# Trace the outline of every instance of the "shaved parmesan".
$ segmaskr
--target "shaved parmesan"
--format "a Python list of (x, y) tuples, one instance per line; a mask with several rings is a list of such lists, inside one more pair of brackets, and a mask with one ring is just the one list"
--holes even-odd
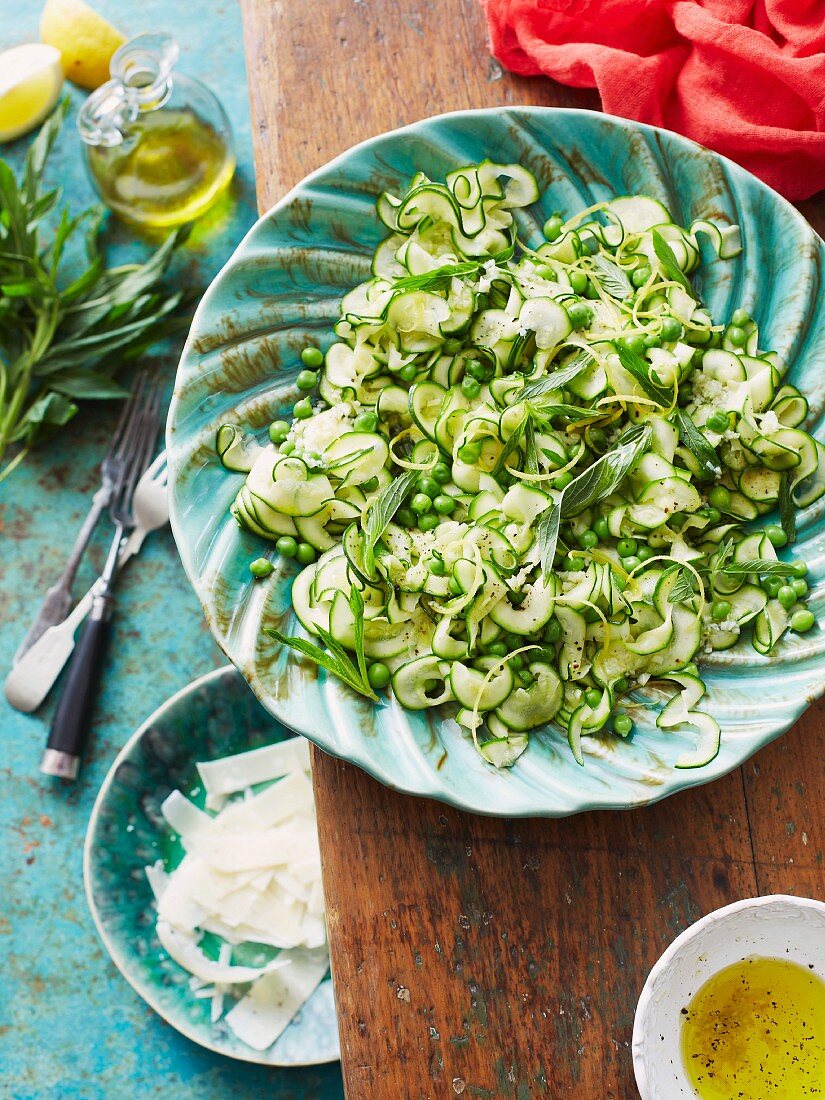
[(159, 919), (156, 926), (158, 938), (163, 948), (172, 959), (194, 976), (208, 982), (230, 985), (252, 982), (263, 975), (290, 965), (290, 960), (280, 955), (262, 967), (236, 966), (209, 959), (199, 947), (196, 939), (190, 935), (175, 929), (165, 921)]
[[(175, 869), (167, 872), (161, 861), (145, 869), (157, 906), (157, 936), (168, 955), (189, 973), (193, 997), (209, 998), (212, 1023), (224, 1020), (237, 1037), (259, 1051), (274, 1043), (329, 971), (320, 862), (307, 741), (297, 737), (261, 749), (197, 765), (206, 798), (207, 813), (175, 790), (160, 807), (165, 821), (179, 838), (186, 854)], [(222, 940), (217, 960), (206, 955), (200, 941), (208, 933)], [(233, 965), (233, 952), (244, 945), (240, 961), (257, 965)], [(241, 983), (250, 987), (243, 998), (235, 992)]]
[(256, 1050), (265, 1050), (273, 1044), (326, 975), (328, 968), (328, 956), (326, 951), (294, 951), (289, 952), (290, 964), (285, 970), (263, 976), (253, 986), (249, 993), (234, 1005), (225, 1018), (227, 1025), (240, 1040)]
[(258, 749), (214, 761), (197, 763), (197, 770), (206, 791), (208, 808), (213, 808), (210, 804), (211, 799), (241, 791), (256, 784), (280, 778), (290, 773), (301, 771), (310, 772), (310, 767), (308, 742), (303, 738), (295, 737)]

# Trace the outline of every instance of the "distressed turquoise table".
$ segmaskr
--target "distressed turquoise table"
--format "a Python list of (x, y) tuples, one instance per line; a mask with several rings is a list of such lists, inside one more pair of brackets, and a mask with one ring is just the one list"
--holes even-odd
[[(78, 784), (65, 788), (38, 775), (38, 763), (54, 704), (54, 697), (35, 716), (22, 716), (0, 701), (3, 759), (0, 775), (0, 932), (5, 990), (0, 1007), (0, 1095), (6, 1100), (129, 1100), (151, 1096), (245, 1100), (265, 1092), (269, 1100), (335, 1100), (343, 1094), (337, 1065), (309, 1071), (282, 1071), (236, 1063), (195, 1046), (154, 1016), (114, 969), (97, 938), (84, 899), (81, 866), (83, 836), (95, 794), (115, 754), (135, 727), (169, 695), (222, 661), (204, 625), (197, 601), (184, 577), (169, 530), (154, 535), (123, 577), (91, 749)], [(4, 674), (42, 594), (60, 570), (67, 551), (67, 533), (76, 530), (95, 487), (97, 467), (114, 420), (114, 409), (98, 406), (79, 415), (58, 440), (35, 453), (0, 490), (0, 673)], [(255, 218), (248, 102), (239, 10), (232, 0), (177, 4), (156, 0), (98, 0), (97, 8), (128, 33), (161, 28), (174, 34), (182, 47), (181, 68), (205, 79), (221, 97), (235, 128), (239, 167), (230, 197), (199, 225), (178, 265), (186, 280), (209, 281)], [(51, 174), (78, 210), (94, 200), (83, 172), (72, 116), (53, 160)], [(36, 37), (40, 2), (0, 0), (0, 49)], [(103, 527), (77, 580), (77, 595), (82, 594), (103, 562)], [(152, 357), (171, 388), (179, 347), (167, 344)], [(116, 258), (132, 256), (139, 245), (115, 226), (112, 233)], [(26, 139), (0, 151), (17, 164), (25, 153)], [(72, 92), (75, 107), (83, 93)]]

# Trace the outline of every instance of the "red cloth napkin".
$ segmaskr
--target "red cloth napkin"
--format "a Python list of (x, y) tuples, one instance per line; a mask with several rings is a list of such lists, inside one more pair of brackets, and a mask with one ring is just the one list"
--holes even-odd
[(825, 0), (483, 0), (489, 24), (492, 52), (508, 69), (523, 75), (547, 74), (561, 83), (599, 89), (604, 111), (678, 131), (738, 162), (790, 199), (804, 199), (825, 186)]

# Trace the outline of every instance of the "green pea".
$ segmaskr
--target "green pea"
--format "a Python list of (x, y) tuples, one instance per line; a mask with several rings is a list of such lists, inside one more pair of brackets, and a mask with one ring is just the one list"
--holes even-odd
[(585, 273), (579, 270), (575, 270), (568, 273), (568, 280), (574, 292), (581, 295), (587, 286), (587, 277)]
[(373, 688), (380, 690), (386, 687), (390, 681), (390, 672), (386, 664), (379, 661), (375, 661), (368, 667), (367, 674), (368, 681)]
[(595, 449), (603, 451), (608, 447), (607, 433), (602, 429), (597, 427), (591, 429), (589, 433), (590, 442)]
[(485, 380), (487, 373), (487, 369), (484, 364), (477, 360), (470, 360), (465, 367), (466, 374), (480, 382)]
[(790, 581), (790, 585), (799, 599), (803, 597), (808, 593), (808, 586), (805, 580), (801, 578), (795, 578)]
[(790, 617), (790, 627), (796, 632), (801, 633), (809, 631), (814, 626), (815, 618), (811, 611), (807, 609), (799, 609)]
[(477, 462), (480, 457), (481, 451), (481, 445), (476, 442), (462, 444), (458, 451), (458, 458), (465, 463), (471, 465)]
[(488, 655), (496, 657), (502, 657), (506, 656), (508, 651), (505, 643), (501, 641), (497, 641), (487, 646), (486, 651)]
[(746, 340), (746, 334), (740, 326), (732, 325), (727, 328), (727, 332), (726, 334), (729, 342), (737, 347), (743, 346)]
[(301, 370), (297, 376), (296, 383), (299, 389), (306, 391), (310, 391), (314, 389), (318, 381), (318, 376), (316, 372), (309, 370)]
[(783, 584), (778, 591), (777, 598), (784, 609), (788, 610), (796, 603), (798, 598), (796, 592), (792, 586), (787, 584)]
[(428, 532), (434, 529), (439, 524), (439, 516), (431, 512), (430, 513), (419, 516), (417, 525), (419, 530), (423, 532)]
[(306, 367), (316, 369), (320, 367), (324, 360), (323, 354), (317, 347), (305, 347), (301, 353), (301, 360)]
[(637, 551), (636, 554), (640, 562), (644, 562), (656, 556), (656, 552), (648, 546), (640, 546)]
[(674, 342), (680, 339), (684, 329), (678, 319), (672, 316), (667, 316), (663, 318), (661, 328), (661, 337), (666, 342)]
[(644, 335), (639, 333), (628, 335), (620, 338), (619, 343), (630, 350), (640, 355), (644, 350)]
[(523, 639), (521, 635), (511, 632), (505, 632), (504, 636), (504, 640), (508, 647), (508, 652), (521, 647), (523, 643)]
[(595, 531), (588, 529), (583, 532), (579, 537), (579, 543), (583, 549), (588, 550), (595, 548), (598, 544), (599, 540), (598, 536)]
[(300, 565), (306, 566), (313, 563), (316, 559), (316, 551), (309, 543), (303, 542), (299, 542), (297, 546), (296, 559)]
[(296, 450), (296, 446), (295, 442), (291, 440), (288, 440), (280, 444), (279, 450), (282, 455), (290, 455)]
[(457, 502), (450, 496), (446, 494), (438, 494), (433, 500), (433, 507), (436, 513), (440, 515), (450, 515), (455, 509)]
[(633, 722), (629, 715), (623, 713), (617, 715), (614, 719), (613, 726), (616, 733), (621, 737), (625, 737), (629, 736), (633, 729)]
[(361, 488), (364, 493), (370, 493), (375, 491), (378, 487), (379, 482), (377, 476), (375, 476), (362, 483)]
[(396, 523), (401, 526), (409, 528), (416, 526), (417, 518), (414, 512), (410, 508), (404, 507), (397, 510), (395, 517)]
[(296, 402), (293, 408), (293, 413), (296, 419), (308, 419), (313, 415), (313, 411), (311, 403), (307, 397)]
[[(720, 333), (715, 334), (704, 328), (689, 330), (685, 338), (689, 344), (713, 347), (720, 347), (722, 342)], [(718, 336), (718, 341), (714, 344), (714, 337)]]
[(431, 476), (439, 485), (443, 485), (449, 482), (452, 476), (451, 467), (446, 462), (438, 462), (431, 472)]
[(708, 495), (708, 500), (711, 506), (725, 512), (729, 508), (731, 501), (731, 496), (729, 490), (723, 486), (719, 485), (712, 488)]
[(442, 558), (434, 556), (430, 562), (430, 572), (436, 576), (444, 576), (446, 573), (446, 566)]
[(763, 579), (761, 586), (769, 598), (776, 598), (780, 589), (783, 585), (783, 582), (780, 578), (768, 576)]
[(721, 622), (727, 619), (731, 613), (731, 605), (729, 601), (723, 600), (718, 600), (713, 603), (711, 611), (712, 619), (716, 622)]
[(751, 319), (749, 313), (740, 307), (733, 312), (731, 319), (731, 325), (743, 327), (749, 323)]
[(617, 551), (621, 558), (626, 558), (637, 554), (638, 542), (633, 538), (623, 538), (617, 544)]
[(282, 557), (289, 558), (293, 558), (297, 555), (298, 544), (296, 539), (291, 536), (282, 536), (277, 539), (275, 546), (277, 551)]
[(596, 286), (589, 278), (584, 290), (584, 297), (590, 300), (598, 300), (599, 296), (598, 290)]
[(718, 523), (721, 519), (721, 513), (717, 508), (711, 507), (707, 507), (704, 511), (709, 523), (712, 526)]
[(543, 229), (543, 233), (546, 239), (551, 242), (557, 240), (561, 234), (564, 222), (562, 218), (558, 213), (554, 213), (544, 224)]
[(353, 427), (355, 431), (373, 433), (378, 429), (379, 419), (375, 412), (365, 412), (360, 414), (353, 420)]
[(613, 689), (616, 693), (621, 694), (628, 690), (629, 682), (627, 678), (623, 677), (619, 677), (613, 684)]
[(479, 396), (481, 386), (478, 380), (472, 377), (468, 376), (461, 381), (461, 389), (463, 394), (470, 399), (474, 399)]
[(417, 491), (426, 495), (432, 499), (442, 491), (440, 485), (430, 475), (423, 475), (419, 480), (417, 484)]
[(647, 334), (644, 338), (644, 345), (645, 349), (650, 349), (660, 347), (662, 342), (661, 338), (659, 336), (652, 334)]
[(803, 577), (807, 575), (808, 571), (808, 567), (807, 563), (800, 559), (796, 559), (790, 563), (793, 569), (793, 575), (796, 577)]
[(507, 663), (512, 670), (517, 672), (524, 668), (524, 658), (518, 654), (509, 658)]
[(432, 499), (424, 493), (416, 493), (412, 498), (410, 504), (411, 510), (418, 515), (422, 515), (427, 512), (432, 508)]
[(269, 437), (272, 443), (279, 444), (285, 442), (290, 430), (290, 426), (288, 422), (283, 420), (276, 420), (271, 423), (269, 429)]
[(584, 698), (585, 703), (592, 709), (595, 709), (601, 701), (602, 697), (602, 692), (594, 688), (592, 688), (585, 691)]
[(716, 411), (707, 419), (707, 427), (714, 432), (721, 433), (727, 430), (729, 426), (729, 418), (727, 414), (720, 411)]
[(574, 302), (567, 310), (570, 321), (574, 329), (579, 330), (587, 328), (590, 324), (593, 318), (593, 309), (584, 302)]
[(586, 563), (584, 559), (576, 555), (568, 554), (565, 559), (565, 567), (567, 571), (578, 572), (585, 570)]
[(542, 636), (545, 642), (552, 643), (558, 641), (562, 634), (562, 628), (558, 619), (554, 617), (549, 620), (544, 629)]
[(415, 379), (417, 375), (417, 369), (411, 362), (402, 367), (398, 372), (400, 379), (408, 383), (412, 383)]
[(633, 270), (630, 277), (632, 285), (637, 288), (641, 287), (649, 280), (651, 273), (651, 269), (649, 265), (643, 264)]
[(558, 490), (562, 490), (574, 480), (573, 474), (569, 471), (565, 471), (555, 477), (552, 483), (553, 487)]
[(627, 572), (631, 572), (641, 563), (639, 557), (635, 555), (625, 556), (623, 560), (623, 565)]
[(603, 517), (599, 517), (593, 524), (593, 530), (600, 541), (608, 539), (610, 534), (607, 519)]
[(545, 664), (555, 664), (556, 656), (555, 651), (552, 647), (542, 646), (537, 650), (531, 651), (530, 656), (531, 662), (539, 662)]
[(251, 562), (249, 566), (250, 573), (256, 578), (264, 578), (271, 574), (273, 570), (273, 565), (268, 559), (261, 557)]
[(784, 547), (787, 543), (788, 539), (786, 534), (782, 527), (778, 525), (768, 525), (763, 531), (772, 545), (777, 548)]

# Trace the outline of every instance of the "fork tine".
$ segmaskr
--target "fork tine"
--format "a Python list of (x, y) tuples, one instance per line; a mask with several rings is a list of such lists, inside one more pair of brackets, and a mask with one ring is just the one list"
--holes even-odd
[(129, 395), (123, 404), (120, 417), (111, 439), (104, 461), (113, 457), (120, 445), (142, 391), (146, 378), (146, 374), (143, 370), (136, 377)]
[(130, 452), (124, 466), (124, 474), (115, 493), (111, 510), (113, 520), (118, 523), (131, 524), (132, 501), (136, 484), (148, 466), (154, 448), (157, 435), (160, 405), (160, 384), (156, 381), (145, 391), (142, 406), (135, 418), (135, 428), (130, 438)]

